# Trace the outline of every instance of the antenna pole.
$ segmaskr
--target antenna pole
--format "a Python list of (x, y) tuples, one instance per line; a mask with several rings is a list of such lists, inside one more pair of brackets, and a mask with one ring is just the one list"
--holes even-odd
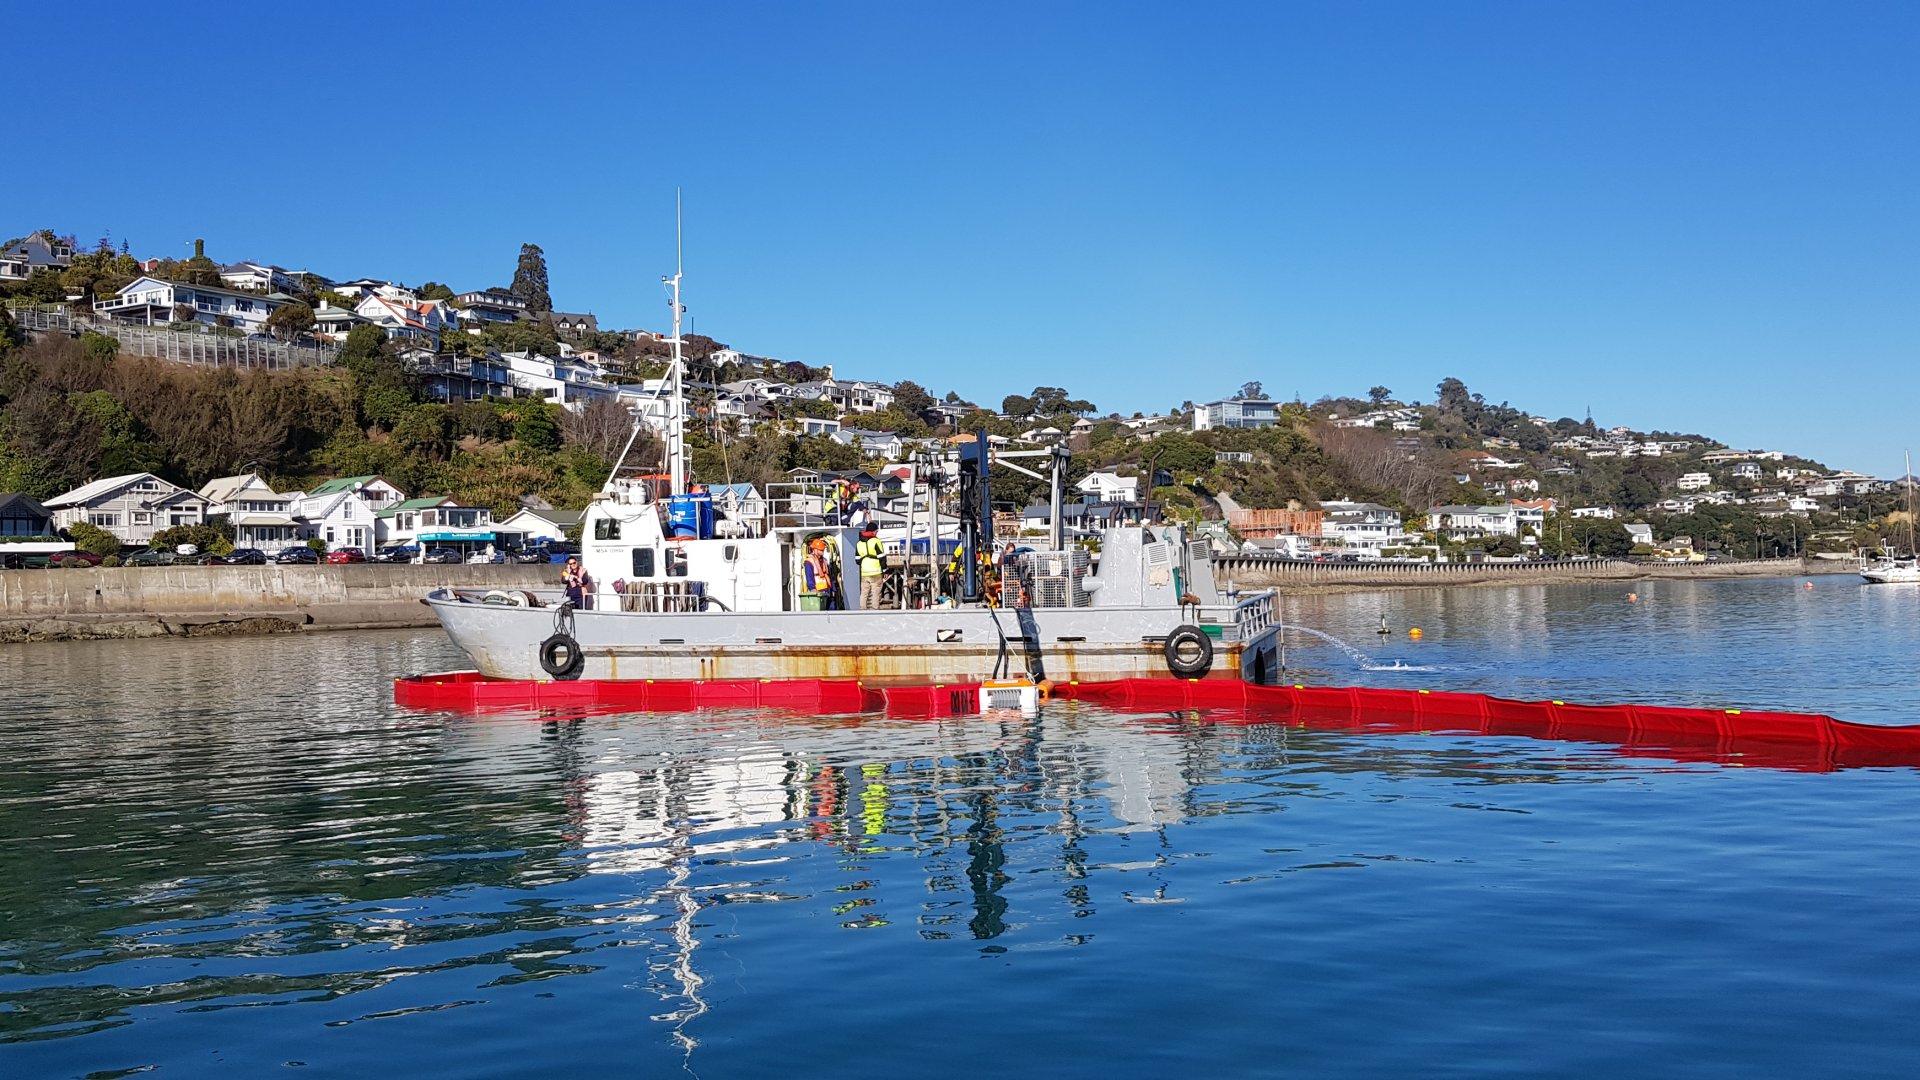
[(686, 494), (688, 480), (685, 441), (685, 412), (681, 323), (684, 309), (680, 299), (683, 274), (683, 228), (680, 190), (676, 188), (676, 272), (668, 280), (671, 290), (672, 338), (672, 354), (669, 373), (670, 398), (668, 424), (668, 446), (670, 493), (676, 495)]

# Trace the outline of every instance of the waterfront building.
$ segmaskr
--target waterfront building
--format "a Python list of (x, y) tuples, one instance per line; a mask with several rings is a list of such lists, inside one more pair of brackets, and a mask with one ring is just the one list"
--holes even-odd
[(43, 507), (52, 513), (54, 527), (64, 529), (84, 521), (112, 533), (126, 545), (148, 544), (156, 532), (176, 526), (205, 524), (208, 501), (196, 493), (173, 484), (151, 473), (142, 472), (97, 480), (47, 500)]
[(38, 501), (23, 493), (0, 493), (0, 536), (18, 537), (27, 536), (50, 536), (55, 532), (51, 513)]
[(293, 495), (276, 493), (258, 474), (249, 473), (211, 480), (198, 492), (208, 503), (209, 518), (224, 516), (235, 532), (233, 541), (235, 548), (256, 548), (270, 553), (301, 543), (299, 523), (293, 517)]

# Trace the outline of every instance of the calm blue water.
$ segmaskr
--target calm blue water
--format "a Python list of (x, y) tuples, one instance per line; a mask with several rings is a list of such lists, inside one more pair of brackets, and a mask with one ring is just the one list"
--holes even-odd
[[(438, 634), (345, 634), (210, 642), (91, 643), (0, 648), (0, 1076), (521, 1076), (576, 1075), (815, 1076), (1892, 1076), (1920, 1066), (1910, 1018), (1920, 1009), (1920, 771), (1895, 767), (1811, 774), (1630, 756), (1604, 745), (1497, 738), (1347, 733), (1051, 704), (1039, 718), (934, 722), (720, 713), (551, 720), (406, 714), (390, 704), (389, 675), (458, 665)], [(1421, 671), (1365, 671), (1324, 645), (1290, 652), (1323, 679), (1554, 697), (1807, 708), (1867, 722), (1912, 722), (1920, 590), (1868, 589), (1836, 579), (1631, 586), (1495, 589), (1359, 595), (1289, 601), (1289, 616)], [(1381, 617), (1427, 631), (1420, 643), (1371, 635)]]

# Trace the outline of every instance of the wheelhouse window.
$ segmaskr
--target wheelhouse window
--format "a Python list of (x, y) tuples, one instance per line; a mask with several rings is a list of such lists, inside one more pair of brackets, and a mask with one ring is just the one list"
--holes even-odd
[(673, 577), (685, 577), (688, 573), (688, 559), (685, 551), (678, 548), (669, 548), (666, 553), (666, 576)]
[(637, 547), (632, 550), (632, 574), (636, 577), (652, 578), (656, 575), (655, 562), (655, 550), (650, 547)]
[[(602, 518), (596, 520), (594, 524), (594, 536), (596, 540), (617, 540), (621, 538), (620, 522), (612, 519)], [(648, 549), (650, 554), (652, 549)]]

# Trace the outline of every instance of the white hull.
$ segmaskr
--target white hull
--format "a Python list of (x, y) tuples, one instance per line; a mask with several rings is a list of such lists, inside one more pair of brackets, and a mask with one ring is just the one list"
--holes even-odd
[(1913, 584), (1920, 583), (1920, 562), (1912, 559), (1879, 562), (1865, 567), (1860, 572), (1862, 577), (1869, 583), (1889, 584)]
[[(1263, 679), (1278, 671), (1277, 637), (1264, 596), (1235, 606), (1180, 610), (1167, 608), (955, 609), (758, 613), (581, 611), (572, 613), (571, 629), (586, 663), (578, 678), (616, 680), (653, 679), (849, 678), (914, 681), (973, 681), (992, 675), (1001, 657), (1001, 634), (1006, 638), (1004, 670), (1011, 675), (1035, 670), (1049, 679), (1091, 681), (1169, 675), (1164, 639), (1186, 620), (1196, 619), (1214, 645), (1209, 675)], [(540, 644), (563, 627), (557, 608), (478, 603), (442, 590), (427, 599), (450, 636), (484, 674), (501, 679), (552, 679), (540, 662)]]

